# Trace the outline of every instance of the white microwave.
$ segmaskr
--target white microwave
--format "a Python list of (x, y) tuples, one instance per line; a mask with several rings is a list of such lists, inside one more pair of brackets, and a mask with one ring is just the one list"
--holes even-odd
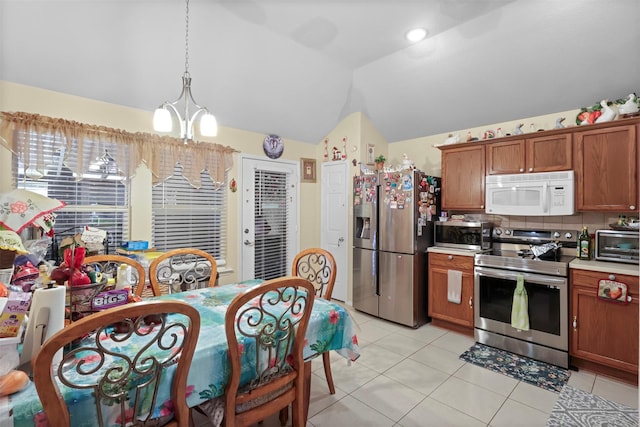
[(558, 172), (513, 174), (507, 175), (492, 175), (486, 176), (485, 189), (485, 205), (486, 213), (491, 214), (531, 216), (547, 216), (570, 215), (574, 214), (574, 171), (560, 171)]

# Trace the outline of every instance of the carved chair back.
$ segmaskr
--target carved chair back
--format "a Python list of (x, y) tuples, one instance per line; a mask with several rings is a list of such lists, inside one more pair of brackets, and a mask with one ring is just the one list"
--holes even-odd
[(303, 352), (305, 335), (315, 296), (315, 290), (309, 281), (296, 277), (283, 277), (268, 281), (237, 296), (230, 305), (226, 313), (225, 324), (231, 368), (231, 376), (226, 389), (225, 422), (227, 426), (244, 426), (253, 424), (291, 405), (293, 426), (301, 426), (303, 418), (304, 368)]
[[(51, 427), (67, 427), (71, 425), (69, 412), (63, 395), (79, 401), (89, 399), (94, 401), (98, 425), (126, 424), (139, 425), (153, 425), (171, 418), (170, 425), (187, 427), (190, 422), (186, 396), (187, 377), (200, 330), (200, 317), (198, 311), (187, 303), (176, 301), (145, 301), (112, 308), (81, 319), (60, 331), (47, 340), (32, 362), (35, 386)], [(170, 374), (171, 389), (169, 397), (160, 393), (160, 383)], [(66, 348), (60, 363), (54, 366), (54, 356), (62, 348)], [(161, 418), (164, 409), (173, 409), (173, 416)]]

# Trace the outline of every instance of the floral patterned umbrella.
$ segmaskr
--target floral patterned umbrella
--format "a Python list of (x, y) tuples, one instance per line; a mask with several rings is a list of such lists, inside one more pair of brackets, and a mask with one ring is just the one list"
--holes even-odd
[(35, 225), (43, 228), (45, 232), (49, 232), (53, 226), (54, 218), (53, 212), (62, 208), (66, 205), (65, 202), (47, 197), (31, 191), (23, 189), (16, 189), (9, 192), (0, 194), (0, 228), (4, 228), (19, 233), (29, 225)]

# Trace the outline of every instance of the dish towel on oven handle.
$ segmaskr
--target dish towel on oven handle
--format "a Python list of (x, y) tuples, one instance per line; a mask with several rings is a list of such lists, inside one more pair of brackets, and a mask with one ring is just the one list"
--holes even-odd
[(528, 296), (524, 284), (524, 275), (518, 275), (516, 286), (514, 293), (513, 300), (511, 318), (511, 326), (518, 330), (527, 331), (529, 330), (528, 301)]
[(457, 270), (448, 270), (447, 285), (447, 293), (448, 301), (457, 304), (461, 304), (462, 278), (462, 272)]

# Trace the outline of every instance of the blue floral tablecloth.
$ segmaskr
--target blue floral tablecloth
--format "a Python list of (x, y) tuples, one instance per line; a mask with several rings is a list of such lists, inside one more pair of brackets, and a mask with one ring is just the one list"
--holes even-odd
[[(224, 323), (226, 310), (233, 298), (248, 288), (258, 285), (262, 281), (257, 280), (202, 289), (158, 297), (158, 299), (174, 299), (184, 301), (195, 307), (201, 315), (201, 327), (199, 339), (192, 362), (187, 384), (188, 406), (194, 406), (223, 394), (229, 374), (227, 353), (228, 347), (226, 339)], [(354, 329), (355, 325), (344, 307), (320, 298), (316, 298), (307, 331), (304, 352), (305, 359), (310, 360), (327, 351), (334, 350), (349, 360), (356, 360), (359, 356), (359, 349)], [(46, 420), (34, 385), (31, 383), (23, 390), (9, 397), (9, 406), (12, 411), (13, 426), (18, 427), (39, 425)], [(91, 412), (78, 396), (64, 394), (72, 416), (72, 426), (95, 426), (98, 422), (90, 417)], [(160, 405), (155, 411), (162, 413), (169, 411), (171, 406), (168, 397), (159, 399)], [(169, 385), (159, 396), (169, 396)]]

